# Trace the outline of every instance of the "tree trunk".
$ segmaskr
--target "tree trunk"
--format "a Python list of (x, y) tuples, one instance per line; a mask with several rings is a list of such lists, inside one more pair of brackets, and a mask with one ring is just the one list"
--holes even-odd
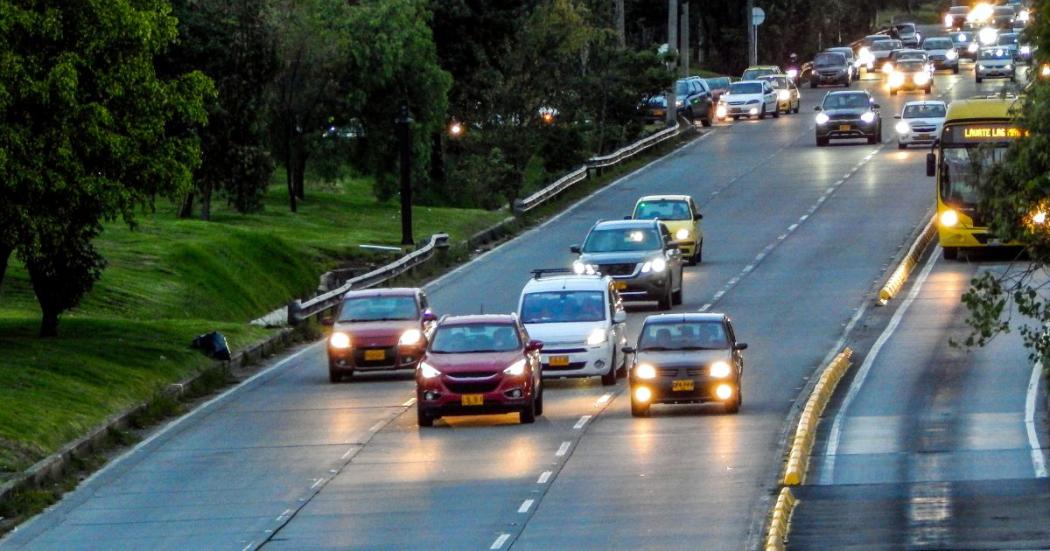
[(305, 149), (305, 145), (300, 137), (296, 145), (297, 151), (295, 157), (295, 162), (294, 181), (296, 197), (300, 200), (305, 199), (305, 186), (304, 182), (305, 178), (305, 168), (308, 155)]
[(46, 307), (42, 303), (42, 314), (39, 337), (58, 337), (59, 310), (51, 307)]
[(13, 253), (14, 248), (6, 243), (0, 243), (0, 286), (1, 288), (5, 276), (11, 254)]
[(201, 190), (201, 213), (200, 218), (204, 221), (210, 221), (210, 213), (213, 185), (209, 182), (203, 182)]
[(290, 211), (294, 213), (297, 212), (296, 192), (293, 177), (293, 172), (292, 137), (292, 129), (289, 124), (285, 138), (284, 149), (285, 154), (284, 159), (286, 171), (286, 184), (289, 195), (289, 201)]
[(178, 218), (183, 219), (191, 218), (193, 215), (193, 210), (195, 198), (195, 193), (191, 191), (185, 197), (178, 211)]

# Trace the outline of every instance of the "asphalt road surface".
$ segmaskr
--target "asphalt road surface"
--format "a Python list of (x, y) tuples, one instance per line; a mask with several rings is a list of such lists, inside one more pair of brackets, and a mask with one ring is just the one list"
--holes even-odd
[[(924, 150), (898, 151), (893, 143), (838, 142), (819, 150), (813, 143), (813, 109), (825, 92), (803, 89), (802, 114), (726, 125), (612, 185), (571, 210), (427, 287), (438, 314), (511, 311), (531, 268), (569, 265), (569, 245), (579, 242), (595, 219), (627, 215), (638, 195), (653, 193), (689, 193), (702, 207), (706, 237), (703, 265), (687, 269), (682, 310), (726, 311), (733, 317), (739, 338), (748, 342), (741, 413), (727, 416), (716, 407), (654, 406), (652, 418), (632, 419), (622, 379), (616, 387), (602, 387), (597, 379), (549, 382), (545, 415), (533, 425), (519, 425), (514, 415), (454, 418), (422, 432), (415, 424), (413, 380), (408, 376), (365, 376), (340, 384), (328, 384), (323, 347), (316, 344), (302, 349), (183, 420), (166, 427), (0, 543), (0, 548), (65, 549), (417, 549), (683, 548), (740, 549), (761, 536), (753, 531), (772, 491), (774, 457), (785, 416), (805, 382), (841, 336), (843, 327), (870, 295), (890, 261), (931, 211), (932, 182), (924, 176)], [(884, 109), (884, 138), (893, 139), (893, 115), (912, 95), (889, 96), (875, 79), (856, 85), (873, 91)], [(966, 98), (975, 91), (972, 77), (938, 74), (934, 94)], [(632, 337), (652, 306), (632, 307), (629, 321)]]

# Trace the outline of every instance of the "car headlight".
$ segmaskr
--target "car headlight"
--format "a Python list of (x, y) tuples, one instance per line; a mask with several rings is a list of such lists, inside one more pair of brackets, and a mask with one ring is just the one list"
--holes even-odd
[(589, 335), (586, 341), (587, 346), (595, 347), (600, 345), (606, 342), (608, 337), (606, 331), (601, 328), (595, 328)]
[(1050, 76), (1050, 64), (1044, 64), (1041, 69), (1040, 71), (1040, 75), (1045, 78)]
[(863, 122), (868, 123), (872, 123), (875, 119), (875, 115), (873, 112), (869, 111), (864, 113), (860, 117)]
[(893, 88), (900, 87), (904, 82), (904, 74), (896, 72), (891, 74), (888, 82), (890, 87)]
[(756, 99), (752, 99), (747, 102), (747, 104), (756, 104), (760, 103), (760, 100)]
[(420, 362), (418, 369), (421, 375), (425, 379), (430, 379), (438, 377), (441, 375), (441, 372), (426, 362)]
[(979, 31), (978, 36), (979, 41), (983, 44), (988, 45), (994, 44), (996, 42), (998, 37), (998, 33), (996, 29), (989, 27), (985, 27)]
[(967, 40), (967, 36), (965, 33), (961, 33), (957, 35), (957, 38), (959, 42), (966, 42)]
[(944, 19), (944, 23), (945, 27), (952, 27), (954, 21), (952, 16), (950, 15), (946, 15)]
[(716, 378), (725, 378), (729, 376), (731, 372), (731, 369), (728, 363), (723, 361), (719, 361), (712, 364), (709, 369), (709, 376)]
[(978, 64), (977, 67), (977, 69), (982, 71), (986, 69), (986, 67), (982, 64)]
[(953, 50), (948, 50), (946, 53), (946, 59), (949, 60), (954, 60), (958, 58), (958, 54), (956, 50), (952, 49)]
[(508, 375), (515, 376), (520, 376), (525, 373), (526, 363), (526, 359), (523, 358), (518, 360), (505, 369), (504, 368), (503, 373)]
[(910, 131), (910, 127), (908, 123), (904, 121), (901, 121), (896, 124), (896, 131), (900, 134), (908, 134)]
[(971, 53), (976, 53), (978, 50), (978, 45), (975, 43), (970, 43), (967, 48), (968, 52)]
[(791, 94), (789, 90), (783, 89), (778, 92), (778, 96), (779, 100), (783, 101), (790, 100), (791, 96)]
[(928, 73), (922, 72), (920, 73), (916, 73), (913, 78), (915, 83), (920, 86), (924, 86), (930, 81), (930, 77)]
[(891, 62), (886, 62), (882, 67), (882, 72), (889, 74), (893, 71), (895, 65)]
[(1031, 219), (1033, 224), (1038, 225), (1042, 225), (1046, 223), (1047, 219), (1047, 213), (1044, 211), (1038, 211), (1032, 215)]
[(798, 76), (798, 70), (794, 69), (788, 69), (786, 74), (788, 77), (793, 79)]
[(352, 346), (350, 337), (347, 333), (339, 332), (333, 332), (329, 339), (329, 345), (335, 349), (347, 349)]
[(1025, 45), (1020, 47), (1020, 54), (1026, 56), (1031, 54), (1031, 50), (1030, 46)]
[(411, 346), (420, 343), (422, 339), (422, 332), (417, 329), (409, 329), (403, 332), (399, 340), (399, 345)]
[(635, 374), (637, 378), (647, 380), (656, 378), (656, 371), (655, 367), (649, 364), (645, 363), (640, 363), (635, 369)]
[(1006, 64), (1004, 67), (1005, 70), (1010, 70), (1013, 68), (1012, 64)]
[(825, 113), (821, 112), (816, 115), (816, 123), (819, 125), (824, 125), (830, 120), (829, 116)]
[(1017, 20), (1021, 22), (1028, 22), (1028, 21), (1030, 17), (1030, 13), (1029, 11), (1025, 9), (1026, 10), (1021, 10), (1017, 15)]
[(675, 106), (678, 107), (682, 106), (683, 105), (683, 101), (681, 100), (675, 100)]
[(957, 225), (959, 221), (958, 213), (951, 209), (945, 211), (940, 215), (939, 220), (942, 226), (947, 227), (953, 227)]
[(716, 117), (721, 118), (725, 118), (727, 115), (727, 109), (725, 105), (720, 103), (717, 107), (716, 110)]
[(677, 230), (675, 234), (675, 240), (686, 240), (691, 236), (690, 231), (686, 228), (682, 228)]
[(656, 258), (651, 261), (651, 265), (652, 271), (657, 273), (662, 272), (666, 269), (667, 265), (665, 260), (662, 258)]

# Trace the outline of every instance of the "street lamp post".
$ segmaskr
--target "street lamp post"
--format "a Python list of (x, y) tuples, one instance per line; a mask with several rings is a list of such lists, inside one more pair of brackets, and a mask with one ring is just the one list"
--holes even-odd
[(398, 116), (395, 120), (400, 149), (401, 181), (400, 202), (401, 200), (402, 245), (413, 245), (412, 223), (411, 170), (411, 131), (410, 126), (413, 121), (407, 102), (401, 102)]

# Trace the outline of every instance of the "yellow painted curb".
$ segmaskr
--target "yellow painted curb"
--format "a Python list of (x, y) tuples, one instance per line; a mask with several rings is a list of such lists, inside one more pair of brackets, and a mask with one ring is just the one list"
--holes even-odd
[(767, 538), (765, 547), (766, 551), (781, 551), (785, 549), (785, 544), (789, 530), (791, 516), (797, 503), (796, 499), (789, 488), (783, 487), (780, 492), (772, 510), (771, 520), (767, 532)]
[(898, 293), (905, 283), (921, 257), (926, 248), (936, 234), (935, 217), (931, 219), (911, 246), (908, 252), (880, 290), (878, 304), (884, 305)]
[(834, 358), (823, 370), (806, 403), (800, 416), (790, 449), (782, 483), (786, 486), (797, 486), (804, 482), (819, 420), (838, 383), (850, 366), (853, 352), (848, 346)]

